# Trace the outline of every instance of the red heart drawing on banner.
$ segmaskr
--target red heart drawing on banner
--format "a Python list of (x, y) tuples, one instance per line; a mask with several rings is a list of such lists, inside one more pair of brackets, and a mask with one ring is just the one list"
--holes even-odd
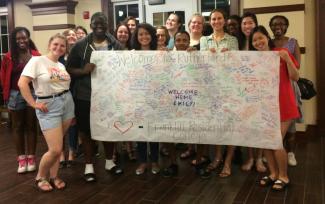
[(125, 133), (133, 127), (133, 122), (129, 121), (124, 122), (124, 123), (120, 121), (115, 121), (114, 123), (114, 127), (118, 130), (123, 134)]

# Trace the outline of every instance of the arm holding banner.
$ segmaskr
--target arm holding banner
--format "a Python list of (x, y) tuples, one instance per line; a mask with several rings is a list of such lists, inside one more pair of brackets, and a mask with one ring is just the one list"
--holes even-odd
[[(289, 78), (295, 81), (298, 81), (299, 79), (299, 73), (297, 69), (297, 63), (294, 58), (290, 56), (289, 52), (286, 50), (280, 50), (279, 53), (280, 57), (286, 62), (287, 66), (288, 74), (289, 74)], [(295, 61), (296, 63), (293, 62)]]
[(71, 75), (76, 77), (90, 74), (94, 69), (95, 69), (96, 65), (92, 63), (88, 63), (82, 68), (84, 69), (81, 69), (71, 68), (71, 66), (68, 70), (69, 74), (71, 74)]
[(200, 39), (200, 50), (203, 51), (207, 51), (209, 47), (208, 48), (207, 37), (206, 36), (202, 36)]

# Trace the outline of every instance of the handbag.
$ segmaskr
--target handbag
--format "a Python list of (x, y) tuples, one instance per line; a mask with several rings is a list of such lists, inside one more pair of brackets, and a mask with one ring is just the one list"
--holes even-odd
[(298, 85), (301, 93), (301, 99), (308, 100), (315, 96), (316, 96), (317, 93), (314, 87), (314, 85), (312, 81), (305, 78), (300, 78), (297, 82)]

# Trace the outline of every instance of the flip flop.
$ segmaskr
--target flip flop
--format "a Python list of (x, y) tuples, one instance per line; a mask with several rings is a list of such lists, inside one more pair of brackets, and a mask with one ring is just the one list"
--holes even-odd
[[(290, 182), (284, 182), (283, 180), (277, 179), (274, 183), (272, 187), (272, 190), (277, 191), (282, 191), (286, 189), (288, 187), (289, 183)], [(274, 187), (277, 186), (279, 187)]]
[(224, 166), (224, 167), (219, 175), (220, 178), (226, 178), (230, 176), (231, 176), (231, 168), (227, 166)]
[[(274, 178), (274, 180), (269, 176), (264, 176), (260, 181), (259, 183), (261, 185), (259, 186), (266, 187), (274, 184), (275, 180)], [(265, 183), (260, 183), (263, 182)]]
[(49, 182), (55, 189), (60, 190), (64, 190), (66, 188), (67, 184), (61, 179), (57, 177), (53, 178), (50, 178)]
[[(53, 187), (47, 179), (44, 178), (40, 178), (35, 180), (35, 184), (38, 191), (39, 190), (40, 192), (44, 192), (44, 193), (53, 191)], [(48, 189), (44, 189), (45, 186), (49, 188)]]

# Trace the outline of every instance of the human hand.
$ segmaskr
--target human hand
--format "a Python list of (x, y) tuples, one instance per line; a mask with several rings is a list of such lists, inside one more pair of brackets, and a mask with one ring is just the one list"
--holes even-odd
[(47, 103), (40, 102), (36, 102), (33, 107), (35, 108), (33, 109), (38, 109), (43, 112), (46, 113), (48, 112)]
[(223, 48), (222, 47), (221, 52), (225, 52), (229, 50), (228, 48)]
[(195, 47), (189, 46), (191, 47), (188, 47), (186, 51), (189, 52), (196, 51), (197, 50), (196, 47)]
[(84, 66), (83, 70), (85, 74), (91, 74), (89, 73), (93, 72), (94, 68), (95, 70), (96, 65), (92, 63), (88, 63)]
[(287, 63), (290, 58), (288, 52), (284, 50), (280, 50), (278, 53), (281, 59), (285, 60)]
[(166, 47), (161, 47), (157, 50), (162, 51), (168, 51), (170, 50)]
[(211, 51), (209, 52), (216, 53), (216, 49), (214, 48), (210, 48), (209, 50)]
[(71, 126), (72, 126), (76, 125), (77, 121), (76, 123), (76, 118), (73, 118), (71, 121), (70, 127)]

